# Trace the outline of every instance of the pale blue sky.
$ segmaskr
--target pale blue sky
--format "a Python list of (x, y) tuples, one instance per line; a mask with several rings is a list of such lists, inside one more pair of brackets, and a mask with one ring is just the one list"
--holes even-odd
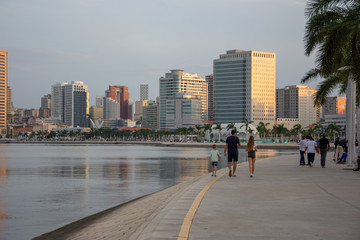
[[(277, 53), (277, 88), (300, 83), (301, 78), (305, 72), (314, 66), (314, 57), (304, 57), (304, 49), (303, 38), (305, 21), (304, 12), (306, 0), (120, 0), (0, 0), (0, 49), (8, 49), (8, 82), (13, 91), (14, 106), (24, 108), (40, 108), (40, 97), (51, 92), (51, 84), (66, 81), (84, 81), (89, 87), (91, 105), (97, 95), (103, 95), (109, 85), (127, 85), (134, 101), (139, 99), (139, 86), (143, 81), (149, 84), (150, 98), (155, 99), (158, 94), (158, 79), (171, 69), (180, 69), (203, 76), (212, 73), (212, 63), (219, 55), (231, 49), (268, 51)], [(316, 87), (317, 83), (313, 82), (309, 86)]]

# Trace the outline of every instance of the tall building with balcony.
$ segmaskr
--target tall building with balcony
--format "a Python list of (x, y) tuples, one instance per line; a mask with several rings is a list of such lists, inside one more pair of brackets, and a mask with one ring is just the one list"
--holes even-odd
[(308, 126), (319, 121), (319, 118), (318, 120), (320, 109), (314, 105), (314, 97), (316, 93), (316, 89), (301, 85), (293, 85), (291, 86), (287, 86), (283, 89), (276, 89), (276, 117), (282, 119), (297, 119), (300, 124), (304, 127)]
[(240, 122), (246, 119), (253, 121), (255, 126), (260, 122), (268, 122), (274, 125), (276, 110), (276, 53), (255, 51), (229, 50), (225, 54), (221, 54), (219, 58), (213, 61), (214, 66), (213, 70), (214, 84), (214, 121), (222, 123), (236, 122)]
[(213, 74), (205, 76), (206, 81), (208, 86), (208, 121), (214, 121), (214, 83)]
[(7, 51), (4, 49), (0, 49), (0, 133), (1, 137), (6, 135), (7, 123), (7, 80)]
[(147, 83), (141, 83), (140, 86), (140, 101), (148, 100), (149, 98), (148, 94), (149, 90), (148, 89), (149, 87)]
[(51, 105), (51, 117), (53, 120), (57, 120), (63, 122), (64, 120), (64, 86), (69, 84), (67, 82), (63, 82), (61, 83), (57, 83), (51, 86), (51, 100), (52, 98)]
[(201, 100), (202, 109), (201, 112), (201, 120), (207, 120), (207, 95), (208, 93), (206, 80), (196, 74), (185, 73), (183, 70), (171, 70), (170, 73), (166, 73), (164, 77), (159, 78), (159, 87), (160, 91), (159, 102), (159, 128), (162, 129), (168, 128), (175, 127), (175, 119), (171, 119), (167, 118), (167, 112), (172, 111), (174, 106), (168, 104), (167, 100), (175, 97), (177, 93), (192, 93), (199, 96)]

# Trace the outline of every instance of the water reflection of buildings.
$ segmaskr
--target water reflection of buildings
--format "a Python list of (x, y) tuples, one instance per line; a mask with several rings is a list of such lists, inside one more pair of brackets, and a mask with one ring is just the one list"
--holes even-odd
[[(4, 231), (5, 227), (5, 221), (8, 217), (6, 210), (5, 200), (4, 199), (6, 195), (4, 191), (5, 191), (6, 187), (7, 175), (7, 170), (6, 157), (0, 157), (0, 239), (3, 231)], [(4, 155), (2, 150), (2, 154), (0, 155)]]

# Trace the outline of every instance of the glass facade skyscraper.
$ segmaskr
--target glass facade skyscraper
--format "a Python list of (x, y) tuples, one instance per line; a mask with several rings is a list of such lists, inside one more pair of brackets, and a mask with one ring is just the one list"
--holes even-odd
[(253, 121), (256, 126), (260, 121), (273, 123), (275, 122), (276, 94), (276, 53), (253, 51), (231, 50), (224, 54), (220, 55), (219, 59), (214, 59), (214, 121), (224, 123), (237, 122), (241, 122), (246, 119)]

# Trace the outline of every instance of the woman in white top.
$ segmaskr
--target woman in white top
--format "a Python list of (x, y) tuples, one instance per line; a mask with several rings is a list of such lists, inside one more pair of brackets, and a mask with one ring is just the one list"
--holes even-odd
[(257, 150), (257, 146), (255, 142), (254, 141), (254, 137), (252, 136), (250, 136), (245, 151), (249, 152), (248, 153), (249, 168), (250, 174), (251, 179), (254, 175), (255, 165), (256, 156), (255, 153)]

